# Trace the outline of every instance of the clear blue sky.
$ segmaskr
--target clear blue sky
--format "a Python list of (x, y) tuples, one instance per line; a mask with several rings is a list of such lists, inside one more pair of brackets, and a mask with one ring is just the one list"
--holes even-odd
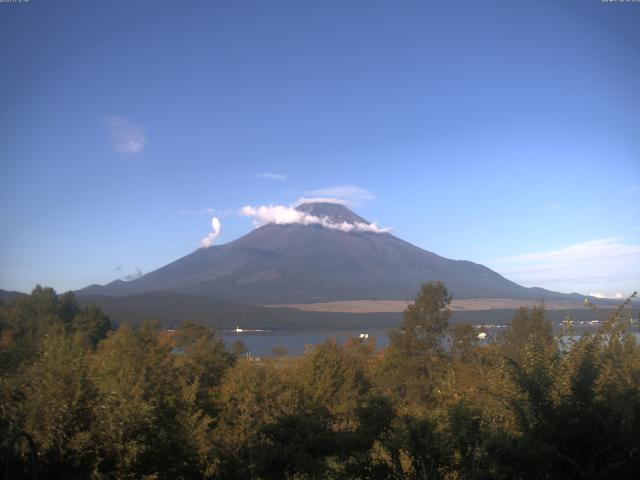
[[(584, 293), (627, 294), (640, 286), (640, 3), (606, 3), (599, 0), (410, 2), (228, 1), (153, 2), (115, 0), (104, 2), (31, 0), (25, 3), (0, 3), (0, 288), (27, 291), (39, 282), (63, 291), (152, 270), (194, 250), (211, 229), (211, 208), (223, 223), (219, 243), (229, 242), (253, 229), (251, 220), (236, 213), (243, 205), (289, 204), (313, 191), (352, 185), (371, 193), (355, 195), (355, 211), (414, 244), (447, 257), (481, 262), (523, 284)], [(353, 197), (354, 187), (332, 192)]]

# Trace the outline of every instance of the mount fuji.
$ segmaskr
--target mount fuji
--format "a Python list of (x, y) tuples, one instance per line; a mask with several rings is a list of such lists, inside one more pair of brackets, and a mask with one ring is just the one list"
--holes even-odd
[(442, 281), (456, 299), (490, 299), (580, 301), (583, 297), (576, 294), (569, 295), (538, 288), (526, 288), (511, 281), (485, 266), (469, 261), (448, 259), (413, 245), (377, 227), (341, 204), (322, 202), (300, 204), (295, 210), (305, 222), (268, 223), (229, 243), (200, 249), (132, 281), (117, 280), (103, 286), (93, 285), (78, 291), (77, 295), (93, 295), (119, 297), (155, 292), (169, 292), (254, 305), (280, 305), (355, 300), (396, 300), (413, 298), (423, 282)]

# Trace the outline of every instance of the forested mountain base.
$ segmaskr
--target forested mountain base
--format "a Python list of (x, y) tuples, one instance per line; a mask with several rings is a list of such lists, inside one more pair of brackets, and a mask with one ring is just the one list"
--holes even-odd
[[(553, 335), (552, 326), (541, 307), (519, 310), (504, 334), (488, 345), (479, 345), (476, 329), (464, 324), (449, 325), (449, 296), (443, 284), (424, 284), (414, 304), (406, 309), (402, 326), (390, 333), (391, 346), (379, 353), (371, 340), (353, 339), (342, 347), (330, 340), (302, 356), (249, 360), (227, 352), (222, 341), (206, 327), (187, 322), (174, 332), (162, 331), (153, 321), (136, 328), (125, 326), (111, 331), (109, 319), (96, 307), (80, 308), (72, 294), (56, 295), (53, 290), (37, 287), (29, 297), (15, 299), (0, 307), (0, 426), (2, 474), (7, 478), (32, 478), (27, 443), (13, 440), (19, 431), (32, 436), (36, 449), (40, 478), (147, 479), (511, 479), (637, 478), (640, 467), (640, 347), (630, 330), (630, 301), (624, 303), (593, 333), (573, 338), (569, 321), (561, 343)], [(443, 348), (443, 337), (451, 338), (451, 348)]]

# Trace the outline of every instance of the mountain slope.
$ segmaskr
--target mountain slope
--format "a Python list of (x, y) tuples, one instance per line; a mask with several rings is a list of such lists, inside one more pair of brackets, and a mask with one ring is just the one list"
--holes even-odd
[[(118, 280), (102, 287), (93, 285), (77, 292), (82, 295), (90, 294), (119, 296), (154, 291), (168, 291), (254, 304), (287, 303), (304, 303), (356, 299), (412, 299), (422, 282), (442, 280), (456, 298), (566, 299), (570, 296), (541, 289), (522, 287), (484, 266), (468, 261), (450, 260), (412, 245), (388, 233), (374, 233), (366, 231), (344, 231), (315, 224), (267, 224), (228, 244), (200, 249), (138, 279), (126, 282)], [(324, 203), (312, 203), (299, 206), (298, 211), (338, 224), (345, 222), (352, 225), (369, 223), (341, 205)]]
[(26, 294), (20, 292), (14, 291), (8, 291), (0, 289), (0, 303), (8, 303), (13, 300), (17, 298), (21, 298), (26, 296)]

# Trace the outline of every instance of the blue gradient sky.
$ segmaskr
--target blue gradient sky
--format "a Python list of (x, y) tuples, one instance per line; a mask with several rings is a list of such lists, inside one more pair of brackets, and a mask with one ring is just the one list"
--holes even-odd
[(447, 257), (482, 262), (518, 282), (566, 292), (628, 294), (640, 284), (640, 3), (606, 3), (599, 0), (410, 2), (275, 2), (211, 1), (174, 2), (102, 1), (31, 2), (0, 5), (0, 225), (0, 288), (27, 291), (39, 282), (64, 291), (152, 270), (196, 249), (209, 230), (213, 208), (223, 224), (218, 244), (230, 241), (253, 229), (251, 220), (236, 213), (244, 205), (289, 204), (312, 191), (344, 187), (332, 193), (352, 201), (355, 211), (418, 246)]

